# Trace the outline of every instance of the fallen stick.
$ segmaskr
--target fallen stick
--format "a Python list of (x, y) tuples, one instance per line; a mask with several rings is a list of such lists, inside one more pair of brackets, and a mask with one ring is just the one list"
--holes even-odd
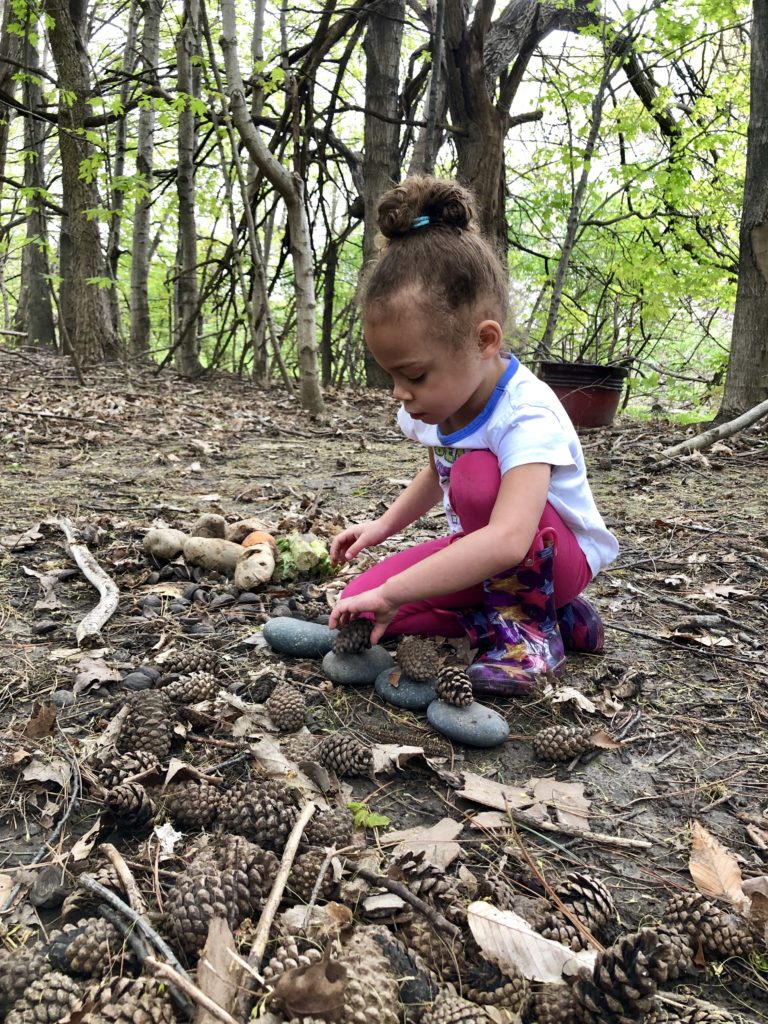
[[(254, 936), (247, 962), (247, 969), (257, 976), (265, 952), (274, 918), (282, 898), (299, 845), (305, 828), (317, 808), (313, 801), (309, 801), (303, 808), (292, 829), (283, 852), (279, 869), (275, 877), (269, 896), (264, 904)], [(234, 1010), (239, 1020), (249, 1020), (251, 991), (241, 978), (240, 991)]]
[(185, 975), (181, 974), (167, 963), (163, 963), (151, 956), (147, 956), (144, 963), (155, 975), (181, 990), (186, 995), (194, 1002), (205, 1009), (209, 1013), (225, 1024), (238, 1024), (237, 1020), (209, 997)]
[(119, 877), (132, 909), (139, 914), (147, 914), (147, 908), (133, 875), (122, 856), (112, 844), (102, 843), (100, 849), (108, 857)]
[(371, 884), (381, 887), (398, 896), (411, 905), (430, 921), (437, 930), (444, 932), (453, 938), (458, 938), (461, 934), (461, 929), (447, 920), (441, 913), (417, 896), (405, 885), (397, 881), (378, 874), (364, 867), (358, 867), (355, 873)]
[(521, 810), (508, 806), (506, 809), (508, 814), (517, 822), (536, 831), (555, 832), (593, 842), (620, 847), (634, 849), (650, 849), (653, 845), (650, 841), (614, 836), (541, 820)]
[(76, 638), (79, 645), (87, 637), (99, 632), (118, 607), (119, 591), (112, 579), (101, 567), (86, 546), (77, 541), (74, 527), (70, 520), (63, 518), (56, 523), (64, 533), (69, 547), (70, 554), (88, 581), (98, 590), (100, 597), (98, 604), (85, 615), (76, 628)]
[(715, 427), (676, 445), (669, 447), (654, 455), (654, 460), (659, 461), (673, 458), (681, 454), (709, 447), (717, 441), (733, 435), (750, 426), (768, 414), (768, 400), (760, 403), (734, 419)]

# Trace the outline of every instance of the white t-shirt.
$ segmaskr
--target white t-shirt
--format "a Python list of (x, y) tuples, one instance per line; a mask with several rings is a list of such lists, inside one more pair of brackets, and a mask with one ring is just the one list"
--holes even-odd
[(497, 457), (502, 477), (510, 469), (524, 464), (545, 463), (552, 467), (547, 499), (574, 533), (588, 561), (593, 577), (616, 558), (619, 549), (617, 540), (607, 528), (595, 504), (587, 479), (583, 454), (579, 439), (569, 418), (553, 391), (513, 356), (508, 356), (509, 364), (482, 412), (468, 425), (450, 435), (443, 435), (437, 426), (413, 420), (402, 406), (398, 413), (398, 424), (407, 437), (432, 449), (444, 497), (444, 504), (450, 531), (461, 531), (461, 524), (449, 501), (450, 469), (456, 459), (469, 450), (488, 450)]

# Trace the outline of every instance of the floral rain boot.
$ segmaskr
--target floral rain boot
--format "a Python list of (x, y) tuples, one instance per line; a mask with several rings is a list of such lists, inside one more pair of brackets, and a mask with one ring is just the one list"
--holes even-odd
[(559, 672), (565, 660), (564, 648), (555, 610), (553, 572), (556, 534), (548, 527), (538, 535), (525, 561), (514, 569), (484, 582), (486, 617), (494, 632), (493, 646), (474, 660), (468, 671), (475, 692), (505, 696), (525, 695), (531, 692), (537, 679), (548, 672)]
[(565, 649), (576, 652), (595, 653), (604, 651), (604, 627), (598, 611), (586, 598), (580, 596), (557, 610), (557, 614), (560, 631)]

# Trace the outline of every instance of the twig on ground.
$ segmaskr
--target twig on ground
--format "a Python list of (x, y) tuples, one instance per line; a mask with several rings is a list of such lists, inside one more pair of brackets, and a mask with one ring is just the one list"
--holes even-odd
[(131, 907), (137, 914), (147, 914), (147, 908), (134, 877), (122, 856), (112, 844), (102, 842), (100, 849), (109, 859), (116, 871), (129, 901)]
[(184, 974), (180, 973), (168, 964), (160, 961), (148, 955), (144, 962), (151, 972), (157, 976), (180, 989), (195, 1003), (203, 1008), (225, 1024), (238, 1024), (237, 1020), (208, 996)]
[[(313, 801), (309, 801), (303, 808), (292, 829), (283, 852), (279, 869), (276, 875), (268, 898), (264, 904), (254, 936), (248, 959), (248, 970), (258, 976), (258, 971), (265, 952), (271, 927), (278, 908), (305, 828), (317, 808)], [(240, 991), (234, 1010), (238, 1019), (247, 1020), (250, 1012), (251, 991), (247, 985), (241, 983)]]
[(737, 662), (757, 667), (763, 664), (756, 659), (748, 659), (727, 653), (715, 647), (702, 647), (697, 651), (691, 644), (677, 642), (675, 638), (660, 636), (644, 631), (628, 628), (603, 619), (604, 626), (611, 629), (636, 637), (668, 645), (678, 650), (690, 653), (694, 651), (700, 654)]
[(655, 455), (654, 459), (658, 462), (673, 458), (678, 455), (707, 448), (720, 439), (732, 436), (768, 415), (768, 400), (760, 403), (736, 418), (724, 423), (676, 445), (667, 448)]
[(615, 836), (541, 820), (521, 810), (509, 806), (507, 810), (510, 816), (518, 823), (535, 831), (555, 832), (581, 839), (585, 841), (632, 849), (649, 849), (654, 845), (649, 841)]
[(312, 911), (319, 894), (323, 880), (333, 858), (336, 854), (335, 844), (326, 850), (325, 858), (320, 866), (307, 906), (304, 923), (304, 928), (307, 928), (311, 919)]
[(364, 867), (358, 867), (355, 873), (373, 885), (381, 887), (399, 896), (426, 917), (436, 930), (444, 932), (454, 938), (458, 938), (461, 933), (460, 928), (450, 922), (438, 911), (412, 892), (407, 886), (395, 880), (377, 874)]
[(89, 875), (84, 873), (79, 876), (78, 884), (89, 891), (95, 893), (109, 905), (129, 920), (133, 922), (147, 940), (162, 954), (178, 973), (186, 977), (186, 972), (171, 949), (165, 941), (146, 920), (143, 916), (135, 911), (116, 895)]
[(203, 774), (208, 782), (209, 776), (213, 773), (251, 759), (255, 756), (251, 751), (244, 751), (232, 757), (209, 768), (204, 770)]
[(64, 533), (69, 547), (70, 554), (88, 581), (98, 590), (100, 597), (98, 604), (85, 615), (76, 628), (76, 638), (79, 645), (87, 637), (99, 632), (117, 609), (119, 598), (119, 590), (113, 580), (99, 564), (85, 545), (77, 541), (74, 526), (68, 518), (62, 518), (56, 523)]

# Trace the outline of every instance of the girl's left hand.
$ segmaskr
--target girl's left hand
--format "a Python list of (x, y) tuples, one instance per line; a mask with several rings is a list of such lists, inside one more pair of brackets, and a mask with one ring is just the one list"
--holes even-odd
[(371, 645), (375, 644), (383, 635), (388, 625), (396, 615), (399, 605), (393, 603), (383, 594), (383, 587), (378, 587), (357, 595), (339, 600), (331, 612), (328, 623), (330, 628), (340, 628), (359, 616), (363, 613), (369, 613), (375, 623), (371, 635)]

